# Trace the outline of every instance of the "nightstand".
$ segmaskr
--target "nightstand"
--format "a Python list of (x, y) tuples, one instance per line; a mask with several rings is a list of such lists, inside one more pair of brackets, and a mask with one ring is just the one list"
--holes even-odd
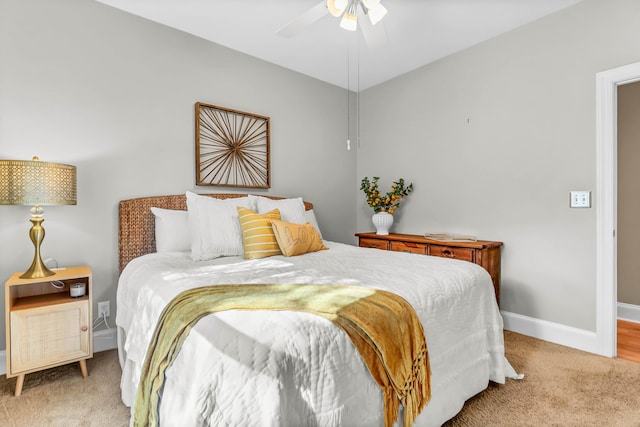
[(494, 241), (479, 240), (475, 241), (444, 241), (428, 239), (419, 235), (390, 233), (389, 235), (378, 235), (374, 232), (355, 234), (359, 239), (359, 246), (395, 251), (416, 253), (463, 260), (480, 265), (487, 270), (493, 281), (497, 303), (500, 303), (500, 281), (501, 259), (500, 249), (503, 243)]
[[(92, 338), (92, 270), (86, 266), (55, 269), (55, 274), (44, 278), (30, 279), (20, 279), (22, 272), (14, 273), (5, 284), (6, 342), (6, 378), (17, 377), (15, 395), (20, 396), (26, 374), (74, 362), (79, 362), (82, 376), (87, 377), (86, 359), (93, 357)], [(78, 284), (85, 284), (84, 296), (71, 297), (70, 288)], [(74, 288), (74, 296), (79, 293)]]

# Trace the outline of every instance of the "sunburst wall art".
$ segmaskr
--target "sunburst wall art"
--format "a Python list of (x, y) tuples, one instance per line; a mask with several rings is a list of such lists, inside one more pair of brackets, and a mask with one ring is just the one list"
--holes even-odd
[(270, 139), (269, 117), (262, 116), (198, 102), (195, 106), (196, 136), (196, 184), (203, 186), (224, 186), (248, 188), (270, 188), (270, 159), (269, 155)]

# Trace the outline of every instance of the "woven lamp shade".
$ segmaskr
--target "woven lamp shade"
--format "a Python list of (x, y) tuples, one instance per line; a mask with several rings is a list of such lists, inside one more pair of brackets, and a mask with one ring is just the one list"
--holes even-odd
[(42, 162), (35, 157), (32, 161), (20, 160), (0, 160), (0, 205), (29, 205), (33, 206), (46, 205), (75, 205), (77, 199), (76, 176), (76, 166), (49, 162)]

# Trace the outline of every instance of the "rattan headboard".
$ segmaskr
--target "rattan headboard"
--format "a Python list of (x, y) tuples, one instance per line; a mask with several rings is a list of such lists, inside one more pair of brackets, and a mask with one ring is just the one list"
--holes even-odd
[[(155, 207), (167, 209), (186, 210), (186, 197), (183, 193), (179, 195), (156, 196), (124, 200), (119, 202), (119, 262), (120, 272), (134, 258), (156, 251), (155, 238), (155, 220), (150, 208)], [(202, 194), (206, 196), (222, 199), (242, 197), (247, 194)], [(310, 211), (314, 206), (309, 202), (304, 201), (305, 209)], [(274, 199), (282, 199), (282, 197), (272, 196), (264, 196)]]

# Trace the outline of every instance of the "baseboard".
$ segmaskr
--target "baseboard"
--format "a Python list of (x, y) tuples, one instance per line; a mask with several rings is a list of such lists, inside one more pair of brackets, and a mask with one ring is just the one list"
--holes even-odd
[(597, 336), (595, 332), (580, 329), (547, 321), (505, 311), (501, 311), (504, 322), (505, 329), (535, 338), (588, 352), (598, 354)]
[(640, 305), (634, 305), (625, 303), (617, 302), (617, 318), (631, 322), (640, 323)]
[(93, 349), (94, 353), (113, 349), (117, 348), (117, 342), (116, 331), (115, 327), (110, 329), (106, 329), (93, 332)]
[[(100, 352), (117, 348), (116, 328), (112, 328), (107, 330), (107, 329), (94, 332), (93, 337), (94, 338), (93, 349), (94, 353)], [(0, 375), (6, 374), (6, 350), (2, 350), (0, 353)]]

